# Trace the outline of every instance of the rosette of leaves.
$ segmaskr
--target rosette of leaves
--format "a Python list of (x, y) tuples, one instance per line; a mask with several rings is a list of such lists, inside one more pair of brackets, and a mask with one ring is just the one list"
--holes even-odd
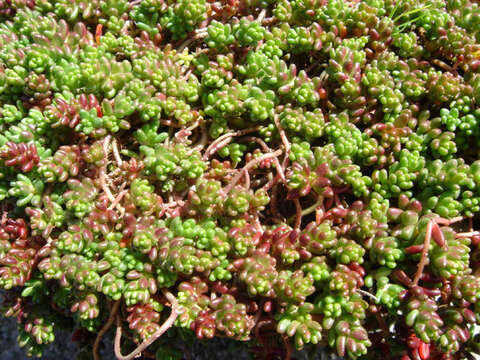
[(210, 303), (210, 299), (205, 294), (208, 290), (207, 284), (197, 277), (193, 277), (190, 282), (183, 282), (179, 284), (178, 289), (179, 307), (178, 311), (179, 315), (176, 321), (182, 327), (189, 328), (191, 324), (195, 321), (200, 313), (207, 308)]
[(355, 359), (367, 353), (368, 349), (372, 344), (368, 337), (368, 333), (358, 320), (353, 319), (350, 317), (344, 317), (339, 319), (329, 332), (328, 337), (329, 345), (336, 348), (337, 352), (340, 356), (348, 355), (350, 358)]
[[(153, 148), (148, 146), (143, 145), (139, 148), (145, 156), (144, 162), (145, 166), (145, 173), (149, 175), (153, 175), (163, 182), (163, 191), (170, 191), (174, 189), (180, 190), (186, 186), (186, 181), (200, 177), (204, 172), (206, 165), (201, 159), (198, 153), (194, 153), (183, 144), (178, 144), (170, 148), (159, 145), (155, 145)], [(172, 178), (178, 177), (184, 181), (174, 182)]]
[(216, 326), (217, 330), (222, 331), (230, 337), (238, 339), (245, 339), (249, 334), (254, 325), (254, 321), (252, 316), (247, 315), (246, 311), (247, 309), (246, 304), (238, 303), (233, 296), (227, 294), (211, 301), (211, 306), (214, 310), (212, 315), (215, 319)]
[(301, 305), (289, 305), (285, 308), (283, 313), (277, 315), (278, 320), (277, 331), (280, 334), (285, 334), (290, 337), (293, 337), (295, 346), (298, 349), (302, 349), (306, 343), (316, 344), (322, 340), (322, 327), (313, 317), (311, 313), (314, 307), (311, 303), (304, 303)]
[(246, 284), (249, 295), (252, 296), (260, 295), (270, 297), (275, 297), (275, 291), (273, 287), (278, 277), (278, 273), (275, 267), (276, 261), (273, 257), (255, 250), (251, 256), (241, 259), (234, 264), (238, 269), (238, 279)]

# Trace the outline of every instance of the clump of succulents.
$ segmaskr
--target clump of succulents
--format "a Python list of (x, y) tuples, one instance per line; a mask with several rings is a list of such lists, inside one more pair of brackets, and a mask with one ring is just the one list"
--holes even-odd
[(180, 359), (185, 349), (178, 343), (223, 336), (248, 343), (255, 357), (265, 359), (291, 359), (293, 347), (314, 353), (323, 344), (347, 359), (425, 359), (464, 359), (479, 351), (480, 293), (480, 146), (480, 8), (474, 0), (282, 0), (278, 1), (132, 0), (0, 0), (0, 286), (6, 293), (2, 314), (18, 319), (19, 342), (28, 355), (40, 357), (44, 346), (55, 341), (54, 327), (70, 326), (94, 360), (100, 360), (99, 347), (106, 333), (115, 332), (115, 355), (121, 360), (137, 358)]

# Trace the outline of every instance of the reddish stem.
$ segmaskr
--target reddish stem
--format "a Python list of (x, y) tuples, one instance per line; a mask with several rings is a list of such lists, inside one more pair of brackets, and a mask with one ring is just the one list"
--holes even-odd
[(121, 348), (120, 344), (122, 333), (122, 329), (121, 322), (119, 317), (117, 317), (117, 329), (114, 344), (115, 355), (118, 360), (131, 360), (137, 357), (147, 348), (168, 330), (174, 323), (178, 315), (177, 311), (178, 303), (174, 295), (164, 288), (162, 291), (166, 298), (170, 301), (171, 305), (171, 311), (170, 315), (166, 321), (162, 325), (150, 338), (144, 341), (134, 350), (129, 354), (125, 356), (121, 354)]
[(109, 330), (112, 325), (117, 313), (118, 312), (121, 301), (117, 300), (113, 306), (110, 313), (108, 320), (100, 330), (95, 340), (92, 351), (93, 352), (93, 356), (95, 360), (101, 360), (101, 359), (98, 348), (105, 333)]
[(285, 345), (286, 350), (285, 359), (286, 360), (290, 360), (292, 355), (293, 350), (291, 344), (289, 343), (288, 336), (284, 335), (283, 334), (282, 339)]
[(419, 285), (418, 284), (419, 280), (422, 274), (427, 261), (427, 257), (430, 245), (430, 242), (432, 233), (432, 229), (434, 221), (435, 220), (430, 220), (427, 225), (425, 238), (423, 246), (423, 248), (420, 261), (418, 265), (417, 271), (414, 278), (413, 282), (413, 286)]
[(227, 195), (238, 182), (243, 175), (244, 173), (242, 172), (247, 171), (262, 161), (270, 158), (279, 156), (283, 151), (281, 150), (277, 150), (276, 152), (264, 154), (260, 156), (253, 159), (246, 164), (241, 171), (237, 172), (237, 173), (230, 183), (223, 189), (223, 195)]
[(292, 201), (294, 201), (296, 209), (296, 217), (294, 229), (300, 229), (300, 227), (302, 219), (302, 210), (300, 202), (298, 198), (296, 198)]

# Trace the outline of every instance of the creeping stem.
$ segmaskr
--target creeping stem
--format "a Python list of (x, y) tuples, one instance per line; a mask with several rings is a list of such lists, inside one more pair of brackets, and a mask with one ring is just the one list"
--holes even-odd
[(174, 323), (178, 315), (177, 308), (178, 310), (178, 303), (174, 295), (165, 289), (161, 289), (163, 293), (170, 303), (171, 305), (171, 311), (170, 315), (167, 319), (157, 331), (148, 339), (144, 341), (134, 350), (130, 354), (126, 355), (122, 355), (120, 341), (121, 341), (122, 331), (121, 321), (119, 317), (117, 317), (117, 326), (114, 344), (114, 348), (115, 354), (118, 360), (130, 360), (135, 358), (138, 356), (146, 349), (166, 332)]
[(108, 330), (109, 330), (113, 323), (118, 312), (121, 302), (121, 300), (117, 300), (114, 304), (110, 312), (109, 318), (102, 328), (100, 330), (95, 340), (92, 351), (93, 353), (94, 360), (101, 360), (101, 358), (99, 352), (99, 346), (103, 337)]

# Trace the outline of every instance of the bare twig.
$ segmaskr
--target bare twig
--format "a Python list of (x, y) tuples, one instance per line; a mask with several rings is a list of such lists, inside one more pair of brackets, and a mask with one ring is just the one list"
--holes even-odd
[(243, 175), (244, 171), (248, 171), (248, 170), (256, 165), (260, 162), (270, 158), (279, 156), (283, 151), (281, 150), (277, 150), (276, 152), (270, 153), (265, 154), (251, 160), (246, 164), (242, 170), (238, 172), (232, 180), (223, 190), (223, 195), (224, 195), (228, 194), (231, 190), (238, 182)]
[(417, 269), (413, 282), (413, 286), (417, 285), (423, 273), (424, 268), (427, 262), (429, 248), (432, 234), (433, 226), (436, 224), (447, 225), (464, 220), (464, 218), (460, 216), (451, 219), (439, 218), (434, 218), (429, 221), (427, 225), (425, 238), (421, 255), (421, 258), (419, 263)]
[(226, 138), (221, 139), (223, 140), (218, 142), (216, 142), (214, 147), (209, 147), (205, 153), (203, 157), (203, 161), (208, 160), (209, 157), (214, 154), (218, 151), (223, 148), (231, 142), (233, 136), (230, 136)]
[(283, 335), (282, 338), (283, 341), (285, 345), (286, 349), (285, 360), (290, 360), (292, 355), (293, 350), (291, 345), (289, 341), (289, 337), (287, 335)]
[(318, 208), (319, 207), (323, 205), (323, 202), (324, 200), (322, 196), (319, 196), (317, 200), (314, 204), (307, 208), (302, 210), (301, 215), (304, 216), (311, 214), (311, 213), (316, 211)]
[(270, 203), (270, 207), (273, 217), (279, 219), (281, 218), (281, 216), (278, 210), (277, 204), (278, 190), (278, 183), (277, 183), (273, 185), (271, 199)]
[(208, 34), (208, 29), (207, 27), (203, 27), (195, 30), (195, 34), (196, 36), (200, 34), (201, 37), (204, 33), (206, 37), (207, 32)]
[(417, 271), (414, 278), (413, 282), (413, 286), (419, 285), (418, 284), (419, 280), (422, 274), (427, 261), (428, 253), (430, 245), (430, 243), (434, 221), (430, 220), (427, 225), (425, 238), (423, 247), (420, 261), (417, 268)]
[[(181, 52), (187, 47), (199, 38), (195, 36), (193, 36), (187, 39), (177, 48), (177, 52)], [(206, 37), (206, 34), (205, 35)]]
[(475, 236), (480, 236), (480, 231), (472, 231), (468, 232), (458, 233), (456, 235), (456, 238), (469, 238)]
[(92, 351), (93, 353), (94, 360), (101, 360), (101, 358), (99, 352), (99, 346), (103, 337), (108, 330), (109, 330), (112, 325), (118, 311), (119, 307), (121, 303), (121, 300), (117, 300), (114, 304), (110, 312), (110, 313), (109, 317), (107, 321), (98, 333), (94, 343)]
[(266, 9), (264, 9), (266, 8), (262, 9), (258, 16), (256, 20), (257, 21), (261, 23), (264, 19), (266, 14)]
[(134, 350), (130, 354), (126, 355), (121, 355), (121, 349), (120, 344), (122, 333), (122, 329), (121, 322), (119, 317), (117, 317), (117, 327), (115, 339), (114, 344), (115, 355), (118, 360), (129, 360), (133, 359), (138, 356), (147, 348), (167, 331), (174, 323), (178, 315), (177, 311), (178, 303), (174, 295), (167, 290), (162, 288), (162, 292), (171, 304), (171, 311), (170, 315), (166, 321), (162, 325), (150, 338), (144, 341)]
[(248, 170), (244, 170), (245, 182), (245, 188), (248, 189), (250, 188), (250, 178)]
[(112, 142), (112, 144), (113, 154), (118, 166), (121, 167), (123, 163), (119, 153), (118, 144), (117, 146), (117, 141), (115, 138)]
[(164, 126), (172, 127), (177, 128), (181, 128), (181, 126), (180, 125), (176, 123), (171, 120), (165, 119), (159, 119), (160, 124)]
[(289, 160), (290, 148), (291, 150), (291, 145), (286, 135), (285, 131), (281, 125), (279, 119), (278, 114), (274, 114), (274, 122), (276, 126), (278, 131), (285, 150), (285, 154), (284, 159), (282, 163), (282, 167), (284, 170)]
[(299, 229), (301, 224), (302, 218), (302, 210), (300, 202), (301, 201), (297, 198), (296, 198), (293, 200), (296, 208), (296, 216), (294, 229)]
[(460, 216), (450, 219), (440, 218), (434, 218), (433, 221), (440, 225), (444, 225), (448, 226), (454, 223), (464, 220), (464, 218)]
[(100, 173), (99, 178), (100, 184), (105, 193), (111, 202), (115, 201), (115, 198), (111, 192), (107, 184), (106, 177), (106, 170), (108, 162), (108, 159), (110, 151), (110, 145), (111, 135), (107, 135), (104, 140), (103, 143), (104, 161), (102, 166), (100, 170)]
[[(259, 144), (265, 152), (272, 152), (273, 150), (261, 139), (257, 137), (251, 136), (249, 136), (244, 138), (244, 140), (249, 141), (253, 141)], [(274, 163), (277, 171), (283, 183), (287, 182), (286, 181), (286, 180), (283, 169), (279, 161), (278, 162), (278, 158), (274, 158)]]
[(181, 52), (197, 40), (204, 38), (208, 35), (208, 29), (207, 27), (203, 27), (198, 29), (197, 29), (183, 42), (177, 47), (177, 52)]
[(208, 136), (205, 124), (203, 121), (200, 124), (201, 137), (199, 141), (194, 147), (195, 151), (200, 151), (204, 148), (208, 141)]
[(371, 298), (377, 303), (378, 303), (378, 300), (376, 296), (366, 291), (359, 289), (356, 290), (359, 294), (370, 297)]
[(206, 150), (204, 154), (202, 159), (205, 161), (206, 160), (217, 151), (230, 142), (232, 137), (245, 135), (246, 134), (257, 131), (259, 127), (253, 127), (255, 128), (250, 128), (224, 134), (212, 142)]
[(261, 344), (263, 348), (267, 348), (268, 346), (265, 342), (262, 336), (260, 336), (260, 329), (265, 326), (273, 324), (273, 320), (272, 319), (268, 319), (266, 320), (261, 320), (257, 322), (255, 327), (254, 328), (254, 334), (257, 341)]
[(451, 66), (447, 64), (439, 59), (434, 59), (430, 62), (432, 62), (432, 64), (436, 65), (442, 69), (442, 70), (450, 72), (454, 74), (458, 75), (458, 74), (454, 67)]
[[(323, 59), (318, 59), (320, 60), (317, 60), (313, 62), (309, 65), (307, 69), (305, 69), (305, 72), (308, 73), (318, 65), (322, 63)], [(323, 65), (327, 66), (326, 62), (325, 64), (321, 64)]]
[(110, 189), (107, 184), (106, 179), (105, 169), (102, 168), (100, 171), (100, 177), (99, 175), (100, 184), (101, 186), (108, 198), (112, 203), (115, 202), (115, 198), (111, 192)]
[(120, 202), (124, 195), (125, 196), (128, 192), (128, 190), (123, 190), (119, 192), (119, 193), (116, 197), (112, 203), (108, 208), (110, 210), (118, 206)]
[(110, 148), (110, 145), (111, 135), (107, 135), (104, 139), (103, 143), (104, 161), (105, 168), (108, 162), (108, 158), (110, 151), (109, 146)]

